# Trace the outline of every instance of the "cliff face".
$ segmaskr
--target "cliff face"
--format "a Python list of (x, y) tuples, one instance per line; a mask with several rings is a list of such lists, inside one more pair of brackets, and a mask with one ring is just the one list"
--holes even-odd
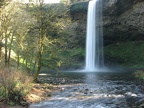
[[(104, 41), (105, 46), (104, 48), (105, 64), (110, 65), (114, 65), (118, 64), (126, 66), (135, 67), (143, 67), (144, 65), (144, 52), (143, 54), (144, 46), (144, 18), (144, 0), (103, 0), (103, 21)], [(79, 47), (85, 47), (86, 27), (87, 12), (88, 2), (85, 5), (81, 6), (77, 5), (73, 6), (71, 14), (73, 20), (75, 25), (76, 25), (74, 29), (75, 33), (75, 39), (77, 42), (76, 44), (81, 46)]]
[(144, 1), (142, 0), (104, 0), (103, 7), (103, 20), (104, 34), (105, 40), (125, 41), (128, 40), (144, 40), (144, 35), (143, 37), (144, 31)]
[[(109, 44), (113, 42), (126, 41), (140, 40), (144, 40), (144, 4), (144, 0), (103, 0), (103, 22), (104, 36), (105, 44)], [(77, 28), (81, 29), (81, 35), (77, 35), (82, 37), (80, 38), (84, 40), (86, 28), (86, 12), (83, 11), (82, 12), (76, 13), (78, 12), (73, 12), (72, 17), (73, 15), (73, 21), (74, 19), (77, 24)], [(79, 34), (79, 31), (75, 31), (78, 32)], [(84, 10), (86, 11), (86, 9)], [(82, 28), (79, 28), (80, 27)]]
[(128, 67), (137, 68), (143, 68), (144, 62), (144, 52), (143, 54), (144, 47), (143, 49), (144, 43), (143, 45), (144, 37), (144, 0), (103, 0), (103, 21), (104, 37), (104, 41), (105, 45), (107, 44), (109, 45), (105, 46), (105, 61), (107, 65), (116, 65), (116, 64)]

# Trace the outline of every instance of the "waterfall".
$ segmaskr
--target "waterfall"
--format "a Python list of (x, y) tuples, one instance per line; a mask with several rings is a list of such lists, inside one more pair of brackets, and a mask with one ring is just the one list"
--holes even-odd
[(87, 20), (87, 26), (86, 43), (86, 59), (85, 70), (88, 71), (97, 71), (101, 69), (101, 67), (102, 69), (104, 65), (103, 48), (103, 36), (102, 19), (102, 0), (93, 0), (89, 1), (88, 11)]

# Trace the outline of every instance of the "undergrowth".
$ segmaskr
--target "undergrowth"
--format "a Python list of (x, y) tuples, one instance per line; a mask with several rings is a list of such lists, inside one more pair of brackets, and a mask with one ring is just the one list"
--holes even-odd
[(104, 50), (105, 51), (104, 54), (105, 52), (105, 57), (108, 58), (109, 61), (116, 63), (120, 64), (118, 65), (134, 68), (143, 68), (144, 66), (144, 42), (126, 42), (124, 43), (117, 43), (106, 46)]
[(20, 104), (25, 101), (25, 98), (24, 98), (29, 91), (31, 90), (32, 86), (31, 81), (32, 83), (32, 78), (31, 78), (24, 72), (13, 69), (14, 68), (1, 67), (0, 72), (0, 97), (4, 98), (6, 103), (11, 105)]
[(136, 78), (143, 80), (144, 80), (144, 71), (140, 70), (139, 70), (134, 73)]

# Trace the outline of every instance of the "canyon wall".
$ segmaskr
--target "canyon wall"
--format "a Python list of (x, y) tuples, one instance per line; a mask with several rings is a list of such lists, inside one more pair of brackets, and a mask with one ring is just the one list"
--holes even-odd
[[(103, 0), (103, 18), (104, 36), (105, 44), (108, 44), (113, 42), (122, 41), (127, 41), (140, 40), (144, 40), (144, 1), (142, 0)], [(82, 6), (81, 4), (83, 3), (76, 4), (78, 5), (74, 6), (79, 8), (71, 8), (71, 15), (74, 22), (77, 26), (76, 27), (77, 36), (79, 36), (83, 39), (85, 39), (86, 28), (87, 10), (88, 2), (84, 2)]]

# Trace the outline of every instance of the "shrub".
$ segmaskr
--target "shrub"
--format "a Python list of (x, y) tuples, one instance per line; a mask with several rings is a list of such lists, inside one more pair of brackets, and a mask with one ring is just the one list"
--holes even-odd
[(32, 86), (31, 85), (32, 78), (30, 78), (25, 72), (14, 70), (16, 69), (9, 68), (3, 67), (5, 68), (1, 68), (0, 71), (0, 93), (1, 97), (5, 98), (8, 102), (12, 102), (20, 104), (22, 100), (23, 101), (24, 100), (24, 96), (28, 93)]
[(144, 71), (140, 70), (139, 70), (134, 73), (136, 78), (144, 80)]

